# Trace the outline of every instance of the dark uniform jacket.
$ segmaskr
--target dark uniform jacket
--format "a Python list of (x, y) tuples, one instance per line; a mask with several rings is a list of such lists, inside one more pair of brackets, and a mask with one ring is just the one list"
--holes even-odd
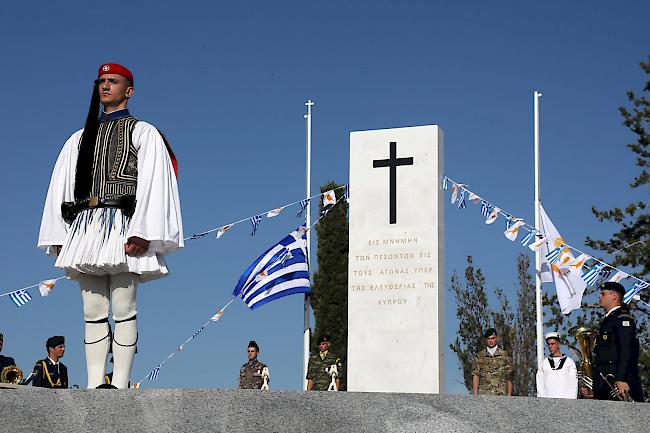
[(13, 358), (0, 355), (0, 373), (1, 373), (3, 369), (9, 366), (16, 365), (14, 360)]
[(239, 389), (261, 389), (263, 384), (262, 371), (267, 366), (263, 363), (256, 359), (252, 361), (249, 361), (242, 366), (240, 370)]
[(37, 387), (52, 388), (59, 388), (68, 389), (68, 380), (67, 367), (60, 362), (55, 366), (49, 358), (46, 358), (37, 362), (34, 367), (34, 375), (32, 385)]
[(608, 379), (613, 385), (615, 381), (624, 381), (630, 386), (630, 395), (636, 401), (643, 401), (643, 394), (640, 381), (638, 365), (639, 359), (639, 341), (636, 335), (636, 327), (634, 318), (626, 307), (622, 306), (609, 314), (601, 323), (594, 350), (594, 394), (597, 399), (613, 399), (610, 393), (610, 389), (601, 377), (601, 373), (606, 376), (611, 375)]

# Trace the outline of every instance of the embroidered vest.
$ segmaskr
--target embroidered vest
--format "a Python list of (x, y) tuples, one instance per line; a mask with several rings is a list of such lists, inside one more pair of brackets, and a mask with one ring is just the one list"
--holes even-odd
[(137, 187), (137, 151), (133, 145), (132, 134), (138, 119), (129, 115), (115, 120), (100, 123), (94, 151), (93, 166), (93, 181), (90, 195), (105, 199), (119, 198), (126, 195), (135, 195)]

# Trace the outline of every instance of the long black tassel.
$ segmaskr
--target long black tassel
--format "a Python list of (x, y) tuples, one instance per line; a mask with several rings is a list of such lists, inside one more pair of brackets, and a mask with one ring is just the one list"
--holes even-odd
[(93, 92), (87, 118), (81, 140), (76, 167), (75, 185), (75, 189), (74, 193), (76, 201), (87, 199), (90, 195), (93, 182), (93, 166), (95, 147), (99, 125), (99, 110), (100, 106), (99, 91), (99, 82), (97, 79), (94, 85)]

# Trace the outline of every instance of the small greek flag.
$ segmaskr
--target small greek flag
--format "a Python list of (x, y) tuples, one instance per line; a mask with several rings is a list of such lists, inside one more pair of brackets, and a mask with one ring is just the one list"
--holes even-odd
[(157, 379), (158, 378), (161, 366), (162, 365), (159, 365), (156, 367), (149, 373), (148, 378), (151, 381), (153, 381)]
[(10, 297), (17, 307), (20, 307), (28, 303), (32, 298), (27, 291), (23, 289), (24, 290), (19, 290), (12, 293), (11, 293)]
[(465, 195), (465, 190), (461, 188), (461, 192), (460, 197), (458, 201), (458, 206), (457, 204), (459, 211), (460, 209), (464, 209), (466, 208)]
[(297, 217), (301, 217), (309, 204), (310, 199), (305, 199), (300, 201), (300, 205), (301, 209), (300, 210), (297, 214)]
[(196, 337), (197, 335), (203, 331), (204, 327), (201, 328), (194, 332), (194, 335), (193, 333), (192, 338)]
[(530, 242), (534, 235), (534, 233), (533, 231), (529, 231), (521, 241), (521, 245), (523, 246), (527, 246), (529, 242)]
[(556, 248), (550, 252), (545, 256), (546, 261), (550, 263), (555, 263), (559, 258), (561, 254), (563, 245), (560, 245), (562, 246)]
[(233, 292), (233, 296), (239, 297), (253, 310), (271, 301), (288, 295), (300, 293), (311, 293), (306, 251), (306, 229), (302, 227), (288, 235), (256, 259), (241, 276)]
[(637, 281), (631, 289), (627, 291), (625, 295), (624, 294), (623, 302), (628, 303), (637, 296), (640, 291), (650, 286), (647, 282), (643, 281)]
[(261, 219), (261, 215), (257, 215), (250, 218), (250, 220), (252, 225), (252, 229), (251, 236), (255, 236), (256, 231), (260, 223)]
[(609, 278), (613, 270), (612, 268), (605, 268), (600, 271), (600, 276), (606, 279)]
[(442, 189), (447, 190), (448, 188), (448, 178), (445, 176), (443, 176), (442, 183)]
[(203, 237), (207, 235), (208, 233), (209, 232), (205, 232), (203, 233), (195, 234), (190, 237), (189, 239), (191, 240), (195, 240)]
[(596, 264), (586, 272), (586, 273), (582, 275), (583, 280), (587, 283), (588, 286), (591, 286), (595, 284), (598, 278), (599, 273), (602, 268), (604, 265), (600, 264)]
[(481, 203), (481, 214), (486, 217), (487, 217), (490, 215), (492, 206), (487, 202), (484, 200), (482, 200)]

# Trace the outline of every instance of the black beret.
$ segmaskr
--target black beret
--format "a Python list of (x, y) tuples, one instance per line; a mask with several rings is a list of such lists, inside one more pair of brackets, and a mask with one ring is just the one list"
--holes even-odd
[(483, 333), (484, 338), (486, 338), (497, 335), (497, 332), (495, 328), (489, 328)]
[(251, 340), (248, 345), (249, 348), (255, 348), (259, 353), (259, 347), (255, 341), (253, 340)]
[(618, 292), (621, 296), (622, 297), (625, 295), (626, 291), (623, 285), (617, 282), (608, 281), (601, 286), (601, 290), (608, 290)]
[(46, 348), (53, 348), (59, 345), (65, 344), (65, 340), (63, 336), (52, 336), (47, 340), (46, 344)]
[(320, 335), (318, 339), (318, 344), (325, 342), (331, 342), (331, 339), (329, 335)]

